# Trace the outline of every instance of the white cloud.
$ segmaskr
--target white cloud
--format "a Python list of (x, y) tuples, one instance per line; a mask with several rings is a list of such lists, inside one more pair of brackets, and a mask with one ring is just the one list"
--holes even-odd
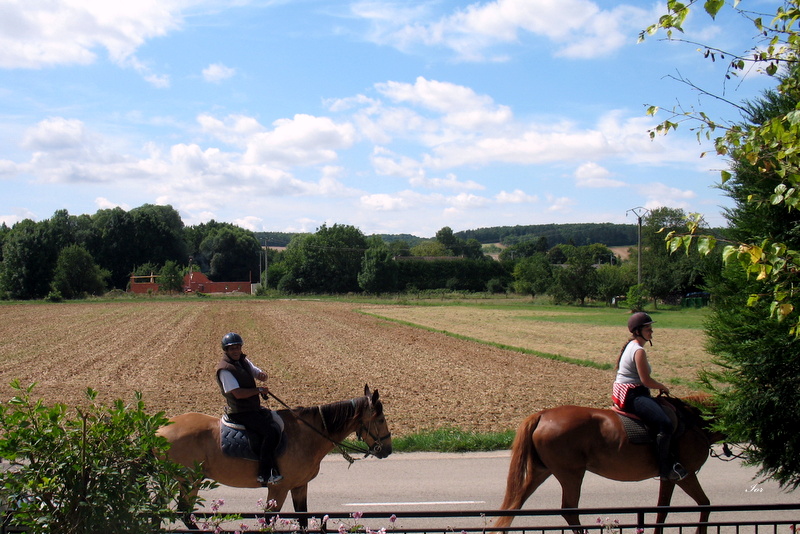
[(360, 203), (362, 206), (375, 211), (395, 211), (407, 209), (409, 205), (405, 198), (400, 196), (385, 194), (379, 194), (363, 195), (360, 199)]
[(576, 183), (577, 187), (599, 188), (612, 187), (621, 187), (626, 185), (623, 181), (610, 179), (611, 174), (610, 171), (594, 162), (587, 162), (578, 167), (575, 172)]
[(547, 202), (549, 205), (547, 209), (548, 212), (569, 212), (572, 206), (576, 204), (575, 200), (568, 197), (556, 197), (548, 194), (547, 198)]
[(538, 197), (534, 195), (529, 195), (519, 189), (516, 189), (510, 193), (503, 190), (494, 197), (498, 204), (511, 204), (534, 203), (538, 202)]
[(355, 141), (355, 128), (349, 123), (336, 124), (331, 118), (299, 114), (290, 119), (281, 119), (273, 123), (274, 130), (252, 135), (248, 141), (244, 161), (250, 164), (266, 164), (278, 166), (311, 165), (330, 162), (337, 159), (337, 150), (350, 147)]
[(232, 77), (236, 74), (236, 70), (228, 67), (220, 63), (209, 64), (208, 68), (202, 69), (202, 73), (204, 80), (210, 83), (218, 83), (224, 80)]
[(353, 5), (352, 11), (355, 16), (371, 23), (371, 28), (367, 38), (378, 43), (395, 47), (408, 52), (418, 47), (441, 47), (452, 50), (459, 59), (467, 61), (505, 61), (507, 56), (492, 50), (501, 45), (512, 45), (518, 43), (528, 34), (544, 38), (556, 44), (556, 55), (575, 58), (592, 58), (609, 54), (628, 43), (634, 45), (636, 32), (645, 26), (653, 14), (635, 5), (619, 5), (610, 10), (601, 9), (597, 2), (586, 0), (497, 0), (488, 2), (476, 2), (435, 19), (427, 9), (408, 10), (391, 3), (360, 2)]
[(0, 224), (4, 224), (10, 227), (17, 223), (22, 221), (26, 219), (36, 220), (35, 214), (29, 210), (23, 208), (15, 209), (13, 214), (0, 214)]
[(697, 197), (695, 192), (691, 190), (684, 190), (666, 185), (659, 182), (644, 184), (638, 187), (638, 191), (646, 200), (643, 206), (650, 210), (665, 206), (684, 209), (689, 207), (689, 201)]
[(138, 0), (134, 2), (113, 2), (73, 0), (39, 1), (4, 2), (0, 19), (0, 68), (36, 69), (64, 65), (86, 65), (97, 61), (97, 51), (103, 48), (114, 63), (137, 71), (151, 83), (158, 87), (168, 83), (166, 76), (153, 74), (148, 67), (133, 55), (149, 39), (165, 35), (181, 26), (182, 20), (179, 3), (159, 0)]
[(128, 212), (131, 208), (128, 204), (124, 203), (119, 203), (113, 202), (103, 197), (98, 197), (93, 201), (99, 210), (107, 209), (111, 209), (119, 207)]

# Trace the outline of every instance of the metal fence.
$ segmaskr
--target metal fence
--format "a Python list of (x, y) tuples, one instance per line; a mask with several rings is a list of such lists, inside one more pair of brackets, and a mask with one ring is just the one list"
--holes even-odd
[[(494, 532), (493, 519), (502, 515), (515, 517), (512, 526), (499, 531), (527, 534), (574, 533), (560, 514), (566, 511), (579, 514), (582, 524), (579, 531), (588, 534), (637, 534), (661, 527), (666, 534), (681, 534), (693, 532), (702, 527), (710, 534), (796, 534), (795, 525), (800, 525), (800, 504), (775, 504), (771, 505), (730, 505), (556, 509), (507, 511), (497, 510), (471, 511), (411, 511), (350, 513), (346, 512), (318, 513), (279, 513), (275, 514), (227, 512), (223, 515), (200, 513), (193, 514), (199, 528), (190, 530), (181, 525), (173, 525), (162, 530), (162, 534), (192, 533), (277, 532), (290, 532), (298, 530), (300, 521), (306, 521), (309, 533), (330, 534), (340, 533), (421, 534), (460, 534)], [(13, 526), (13, 517), (8, 517), (0, 530), (0, 534), (26, 532)], [(661, 511), (668, 511), (669, 515), (663, 524), (656, 523), (656, 516)], [(708, 522), (699, 523), (699, 513), (704, 510), (711, 514)]]
[[(302, 519), (308, 522), (308, 532), (323, 533), (377, 532), (391, 534), (450, 534), (498, 531), (493, 526), (493, 519), (501, 515), (515, 516), (512, 526), (500, 531), (530, 534), (565, 533), (573, 532), (561, 515), (564, 509), (507, 511), (495, 510), (473, 511), (423, 511), (350, 513), (342, 512), (326, 514), (315, 513), (239, 514), (239, 520), (222, 525), (222, 532), (240, 532), (240, 522), (252, 526), (251, 531), (260, 528), (281, 531), (297, 530), (297, 522)], [(710, 534), (795, 534), (795, 525), (800, 525), (800, 504), (776, 504), (770, 505), (637, 507), (621, 508), (582, 508), (565, 510), (581, 515), (581, 532), (604, 534), (636, 534), (660, 527), (667, 533), (681, 534), (692, 532), (703, 526)], [(656, 516), (661, 511), (668, 511), (669, 515), (664, 523), (656, 524)], [(200, 513), (196, 515), (199, 525), (205, 520), (214, 520), (214, 515)], [(699, 523), (699, 515), (702, 510), (710, 512), (709, 522)], [(217, 526), (208, 525), (201, 532), (213, 532)], [(199, 532), (181, 528), (164, 532)]]

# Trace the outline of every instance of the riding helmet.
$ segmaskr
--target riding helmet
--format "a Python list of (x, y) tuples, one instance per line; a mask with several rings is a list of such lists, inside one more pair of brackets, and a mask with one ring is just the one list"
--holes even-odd
[(221, 345), (223, 350), (226, 350), (228, 346), (235, 345), (243, 345), (243, 341), (242, 337), (238, 334), (233, 332), (228, 332), (222, 339)]
[(628, 323), (628, 328), (631, 333), (638, 331), (643, 326), (654, 323), (654, 322), (648, 314), (644, 312), (637, 312), (630, 316)]

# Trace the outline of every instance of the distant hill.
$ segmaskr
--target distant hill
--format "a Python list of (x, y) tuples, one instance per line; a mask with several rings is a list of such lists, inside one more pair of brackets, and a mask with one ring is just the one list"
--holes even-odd
[[(473, 238), (483, 244), (498, 243), (507, 246), (544, 237), (549, 247), (561, 244), (572, 244), (579, 246), (600, 243), (612, 247), (627, 246), (637, 242), (637, 224), (589, 223), (574, 223), (572, 224), (552, 224), (507, 226), (484, 228), (454, 232), (456, 237), (466, 240)], [(271, 232), (254, 232), (262, 245), (265, 241), (267, 246), (276, 248), (288, 245), (295, 233)], [(375, 234), (387, 242), (405, 241), (410, 248), (430, 239), (407, 234)]]
[(454, 235), (462, 239), (468, 239), (473, 238), (482, 243), (501, 243), (508, 246), (525, 241), (536, 240), (542, 237), (547, 239), (548, 246), (552, 246), (569, 243), (578, 246), (600, 243), (609, 246), (626, 246), (637, 242), (637, 224), (589, 223), (575, 223), (573, 224), (559, 224), (525, 225), (495, 227), (455, 232)]

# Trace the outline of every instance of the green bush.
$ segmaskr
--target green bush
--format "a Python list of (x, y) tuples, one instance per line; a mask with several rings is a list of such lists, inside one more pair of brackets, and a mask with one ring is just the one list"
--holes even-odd
[(637, 312), (644, 311), (648, 298), (645, 290), (643, 284), (638, 284), (630, 287), (627, 293), (625, 304), (632, 312)]
[(15, 380), (10, 385), (17, 393), (7, 403), (0, 403), (0, 456), (6, 464), (0, 471), (0, 502), (13, 517), (12, 523), (38, 533), (91, 533), (108, 532), (147, 533), (158, 532), (163, 520), (175, 520), (176, 512), (170, 508), (178, 493), (180, 480), (187, 471), (165, 458), (166, 440), (155, 435), (156, 430), (168, 421), (163, 413), (146, 415), (140, 392), (135, 394), (135, 403), (126, 406), (120, 399), (107, 408), (96, 403), (96, 391), (87, 388), (88, 407), (71, 410), (62, 404), (46, 405), (41, 399), (33, 400), (31, 393), (35, 384), (25, 387)]

